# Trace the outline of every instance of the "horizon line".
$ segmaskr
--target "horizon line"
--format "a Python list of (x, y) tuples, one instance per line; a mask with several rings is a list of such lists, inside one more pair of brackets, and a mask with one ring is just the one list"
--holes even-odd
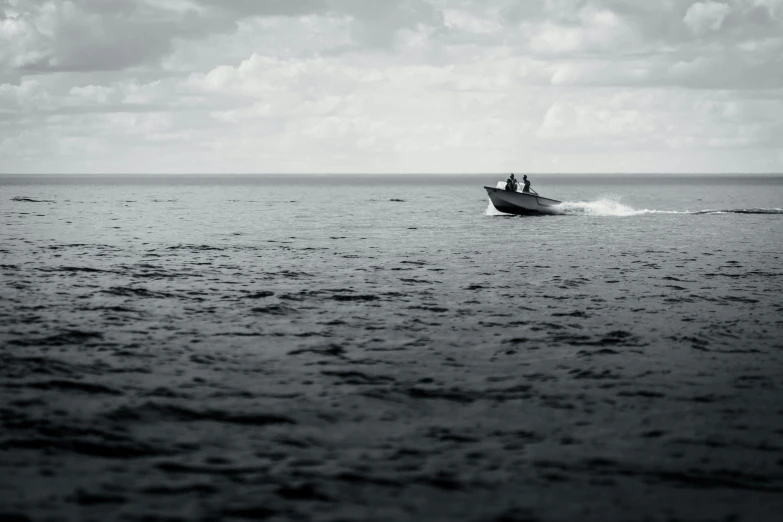
[(778, 176), (783, 175), (783, 171), (751, 172), (546, 172), (524, 171), (497, 171), (495, 172), (293, 172), (289, 173), (275, 172), (238, 172), (234, 173), (200, 172), (163, 173), (147, 172), (125, 173), (114, 172), (98, 173), (75, 173), (53, 172), (17, 173), (0, 173), (0, 177), (25, 176), (184, 176), (486, 176), (493, 175), (522, 174), (542, 176), (560, 176), (564, 175), (579, 176), (640, 176), (644, 175), (651, 176)]

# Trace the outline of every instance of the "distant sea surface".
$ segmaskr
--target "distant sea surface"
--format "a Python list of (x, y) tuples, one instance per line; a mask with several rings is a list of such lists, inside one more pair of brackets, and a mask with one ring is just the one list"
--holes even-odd
[(783, 176), (531, 175), (532, 187), (542, 195), (563, 201), (561, 216), (512, 217), (493, 210), (482, 186), (496, 186), (502, 176), (302, 176), (0, 176), (0, 516), (15, 520), (477, 520), (779, 520), (783, 498)]

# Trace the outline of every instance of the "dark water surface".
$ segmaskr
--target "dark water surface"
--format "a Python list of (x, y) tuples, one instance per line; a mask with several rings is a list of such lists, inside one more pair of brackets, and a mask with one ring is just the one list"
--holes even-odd
[(429, 520), (779, 520), (783, 497), (783, 177), (534, 176), (533, 188), (563, 202), (562, 215), (522, 219), (493, 213), (482, 187), (500, 181), (492, 176), (109, 177), (0, 177), (0, 515), (21, 520)]

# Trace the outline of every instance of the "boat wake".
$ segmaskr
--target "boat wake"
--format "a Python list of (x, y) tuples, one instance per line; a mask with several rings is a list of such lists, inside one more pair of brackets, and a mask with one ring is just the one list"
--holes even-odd
[[(709, 209), (697, 211), (679, 211), (671, 210), (637, 209), (611, 199), (601, 199), (593, 201), (566, 201), (552, 208), (559, 215), (608, 216), (615, 216), (619, 217), (660, 214), (688, 214), (699, 215), (722, 214), (756, 214), (783, 215), (783, 208), (749, 208), (727, 209)], [(484, 214), (488, 216), (507, 216), (511, 215), (498, 211), (489, 200)]]
[(649, 214), (684, 214), (689, 212), (646, 209), (636, 209), (612, 199), (601, 199), (594, 201), (567, 201), (553, 207), (560, 215), (579, 215), (602, 216), (633, 216)]

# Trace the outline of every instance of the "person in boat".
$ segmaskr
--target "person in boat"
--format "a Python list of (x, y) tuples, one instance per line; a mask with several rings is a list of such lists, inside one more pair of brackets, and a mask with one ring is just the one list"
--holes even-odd
[(518, 182), (515, 178), (513, 172), (507, 180), (505, 188), (507, 190), (516, 192), (518, 189)]
[(523, 175), (523, 187), (522, 192), (524, 193), (528, 193), (531, 191), (530, 186), (531, 185), (529, 180), (527, 179), (527, 175)]

